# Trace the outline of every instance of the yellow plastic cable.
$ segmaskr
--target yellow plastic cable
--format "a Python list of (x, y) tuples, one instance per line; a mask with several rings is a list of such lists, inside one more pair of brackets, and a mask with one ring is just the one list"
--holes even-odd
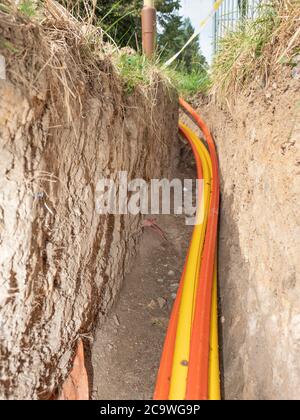
[(188, 372), (188, 365), (190, 350), (190, 341), (193, 318), (195, 295), (197, 288), (201, 258), (204, 244), (208, 216), (211, 191), (211, 171), (205, 151), (208, 153), (205, 147), (188, 127), (181, 123), (180, 124), (181, 129), (189, 134), (198, 153), (202, 163), (204, 184), (204, 193), (199, 199), (197, 218), (198, 223), (195, 227), (192, 238), (189, 257), (187, 263), (182, 294), (175, 345), (169, 397), (170, 400), (185, 400), (187, 374)]
[[(217, 282), (217, 257), (216, 259), (214, 270), (214, 277), (212, 297), (212, 306), (211, 325), (210, 348), (209, 376), (209, 400), (221, 400), (220, 377), (219, 349), (218, 326), (218, 305)], [(200, 143), (201, 151), (205, 157), (207, 161), (209, 167), (211, 178), (211, 186), (213, 189), (212, 168), (212, 164), (210, 155), (207, 149), (203, 143), (198, 138), (196, 134), (189, 130), (191, 138), (192, 138), (194, 143)], [(195, 291), (195, 297), (196, 299), (196, 289)], [(196, 286), (198, 288), (198, 282)], [(195, 306), (195, 299), (194, 300), (194, 304)]]
[(212, 303), (211, 326), (210, 345), (209, 368), (209, 400), (221, 400), (220, 372), (219, 353), (218, 323), (218, 304), (217, 281), (217, 257), (216, 259), (214, 271), (214, 279), (212, 297)]

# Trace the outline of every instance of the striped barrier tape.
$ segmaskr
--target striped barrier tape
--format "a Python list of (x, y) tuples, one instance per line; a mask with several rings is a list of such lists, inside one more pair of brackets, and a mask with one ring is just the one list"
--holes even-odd
[(205, 19), (200, 22), (200, 27), (190, 38), (182, 48), (180, 51), (179, 51), (164, 64), (165, 68), (171, 65), (194, 39), (196, 39), (202, 31), (206, 26), (210, 20), (215, 14), (217, 12), (224, 0), (218, 0), (214, 3), (213, 7), (208, 15)]

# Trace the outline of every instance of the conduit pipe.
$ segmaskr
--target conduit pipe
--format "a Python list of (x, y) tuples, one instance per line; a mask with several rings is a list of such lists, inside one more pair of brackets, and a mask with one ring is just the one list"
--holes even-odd
[(204, 244), (210, 198), (211, 186), (211, 179), (209, 166), (205, 155), (202, 151), (202, 145), (191, 136), (188, 128), (182, 124), (181, 128), (185, 134), (193, 143), (196, 148), (201, 161), (203, 173), (203, 183), (204, 189), (199, 191), (199, 197), (197, 211), (197, 219), (191, 242), (189, 256), (187, 262), (186, 269), (181, 298), (175, 344), (170, 386), (169, 399), (174, 400), (183, 400), (185, 397), (190, 351), (190, 339), (192, 330), (195, 298), (195, 291), (197, 288), (201, 257)]
[[(177, 327), (178, 323), (178, 318), (184, 280), (185, 278), (187, 261), (190, 255), (190, 250), (189, 248), (183, 272), (174, 304), (169, 323), (165, 340), (160, 364), (154, 395), (154, 400), (167, 400), (169, 397), (170, 383), (173, 361)], [(197, 180), (203, 180), (203, 173), (201, 161), (197, 149), (192, 141), (188, 138), (186, 138), (190, 144), (196, 162), (197, 174)], [(183, 135), (184, 134), (180, 126), (180, 130)]]
[[(209, 399), (220, 399), (220, 383), (219, 366), (218, 343), (218, 325), (217, 302), (217, 294), (215, 294), (212, 310), (210, 333), (210, 364), (209, 362), (210, 370), (208, 396)], [(191, 139), (196, 145), (197, 143), (200, 145), (199, 150), (203, 160), (205, 158), (208, 163), (211, 177), (212, 175), (212, 162), (208, 151), (204, 145), (195, 134), (193, 131), (186, 127), (184, 132), (185, 136)], [(195, 290), (194, 303), (196, 299), (198, 286), (199, 286), (197, 281), (197, 287)], [(218, 282), (217, 281), (216, 274), (216, 264), (215, 266), (214, 279), (215, 279), (214, 283)], [(207, 209), (210, 205), (210, 197), (206, 201)], [(215, 284), (215, 291), (217, 287), (217, 284)], [(195, 321), (193, 316), (193, 326)]]
[(216, 257), (214, 271), (214, 273), (212, 299), (211, 323), (210, 344), (209, 369), (209, 371), (208, 400), (221, 400), (220, 368), (219, 351), (218, 324), (218, 304), (217, 263), (217, 256)]
[(192, 117), (203, 133), (208, 146), (212, 162), (213, 183), (211, 201), (202, 263), (200, 273), (199, 286), (197, 290), (195, 313), (190, 345), (191, 345), (187, 383), (186, 399), (191, 400), (208, 400), (209, 378), (210, 333), (211, 322), (212, 302), (213, 279), (216, 249), (219, 207), (219, 177), (217, 153), (213, 139), (207, 126), (193, 108), (182, 99), (180, 99), (180, 103), (183, 107)]
[[(213, 282), (212, 301), (211, 312), (210, 335), (209, 367), (208, 394), (208, 400), (221, 400), (220, 389), (220, 381), (219, 358), (218, 333), (218, 308), (217, 299), (218, 301), (217, 292), (217, 258), (215, 258), (213, 277)], [(200, 152), (207, 161), (208, 162), (211, 178), (213, 172), (212, 161), (208, 150), (193, 131), (186, 127), (185, 133), (184, 134), (193, 140), (196, 145), (197, 141), (200, 145)], [(197, 289), (195, 291), (194, 302), (196, 301), (197, 295)], [(197, 322), (197, 321), (193, 318), (193, 329)], [(207, 206), (211, 206), (211, 200), (207, 201)], [(199, 285), (197, 282), (197, 288)]]
[[(200, 260), (194, 261), (200, 272), (199, 282), (195, 281), (192, 309), (192, 325), (188, 364), (187, 378), (181, 375), (175, 380), (180, 382), (181, 395), (172, 395), (169, 382), (176, 379), (172, 374), (175, 358), (176, 339), (179, 327), (178, 322), (183, 288), (186, 281), (186, 265), (180, 284), (177, 297), (174, 306), (166, 338), (154, 395), (154, 399), (171, 399), (175, 397), (182, 399), (182, 389), (186, 388), (185, 398), (190, 399), (204, 399), (217, 400), (221, 399), (220, 390), (218, 332), (217, 285), (216, 235), (217, 231), (219, 200), (219, 186), (218, 163), (214, 142), (205, 124), (195, 112), (185, 101), (181, 100), (181, 104), (190, 112), (200, 127), (206, 139), (209, 148), (210, 154), (194, 133), (185, 126), (180, 125), (180, 130), (190, 143), (196, 160), (199, 178), (199, 167), (202, 163), (201, 157), (208, 162), (213, 186), (208, 202), (210, 209), (209, 222), (207, 229), (204, 250), (202, 257), (201, 270), (198, 265)], [(208, 274), (202, 294), (208, 295), (210, 301), (202, 309), (210, 314), (199, 313), (199, 298), (203, 282), (204, 273)], [(207, 350), (201, 349), (200, 354), (207, 354), (207, 363), (202, 359), (191, 363), (191, 354), (195, 358), (195, 346), (203, 347), (208, 341)], [(207, 366), (207, 381), (201, 379), (198, 374), (203, 365)], [(199, 326), (204, 319), (209, 321), (209, 328), (199, 333)], [(208, 267), (208, 262), (203, 260), (212, 254), (214, 255), (212, 267)], [(193, 366), (196, 366), (196, 374), (193, 376)], [(202, 381), (203, 385), (203, 391), (199, 390)], [(189, 250), (187, 260), (191, 258)], [(213, 234), (215, 228), (215, 241)], [(215, 245), (212, 251), (212, 244)]]

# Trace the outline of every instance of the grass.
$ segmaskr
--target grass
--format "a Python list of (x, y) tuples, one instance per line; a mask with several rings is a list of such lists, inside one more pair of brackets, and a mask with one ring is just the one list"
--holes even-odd
[(271, 73), (275, 73), (279, 65), (285, 64), (291, 62), (294, 55), (299, 51), (300, 33), (299, 29), (300, 21), (300, 15), (299, 0), (274, 0), (262, 6), (258, 19), (242, 22), (237, 29), (220, 40), (219, 51), (215, 58), (212, 71), (212, 93), (220, 98), (222, 98), (232, 95), (237, 91), (245, 88), (252, 82), (255, 77), (262, 77), (267, 78)]
[(137, 87), (149, 87), (153, 83), (153, 79), (158, 75), (171, 86), (177, 90), (179, 94), (188, 97), (200, 92), (206, 93), (210, 86), (210, 80), (207, 72), (203, 69), (201, 72), (193, 71), (189, 73), (173, 68), (166, 68), (157, 60), (150, 61), (143, 56), (133, 52), (130, 54), (120, 52), (115, 61), (115, 65), (120, 76), (124, 84), (124, 89), (127, 94), (132, 94)]
[(5, 13), (9, 12), (9, 7), (5, 4), (1, 2), (0, 3), (0, 12), (4, 12)]
[(139, 86), (147, 87), (151, 84), (152, 76), (155, 69), (155, 65), (143, 56), (134, 53), (130, 54), (121, 52), (122, 53), (118, 53), (115, 63), (116, 68), (123, 82), (125, 92), (128, 94), (132, 94), (135, 89)]
[[(109, 36), (107, 32), (125, 17), (123, 15), (120, 19), (113, 22), (109, 28), (105, 31), (101, 29), (103, 33), (116, 48), (112, 57), (116, 69), (123, 83), (124, 92), (129, 95), (133, 93), (136, 88), (142, 88), (144, 91), (153, 84), (156, 88), (158, 76), (178, 91), (178, 93), (184, 96), (190, 96), (200, 92), (207, 92), (210, 84), (209, 78), (206, 70), (199, 65), (199, 71), (195, 70), (189, 74), (182, 70), (165, 68), (157, 52), (155, 59), (149, 61), (143, 56), (133, 51), (130, 47), (119, 50), (114, 39)], [(85, 15), (88, 20), (92, 22), (95, 15), (95, 9), (97, 9), (97, 4), (94, 9), (89, 3), (83, 1), (84, 7), (84, 11), (79, 11), (79, 4), (78, 0), (59, 0), (72, 14), (79, 15)], [(117, 0), (106, 15), (96, 22), (101, 28), (106, 19), (121, 2)]]
[[(39, 56), (42, 71), (52, 72), (51, 84), (58, 83), (63, 89), (64, 94), (60, 96), (65, 100), (65, 107), (69, 116), (69, 120), (73, 121), (70, 103), (71, 98), (80, 97), (79, 88), (76, 82), (78, 78), (83, 81), (95, 77), (98, 73), (98, 61), (111, 59), (118, 74), (126, 94), (130, 95), (137, 89), (143, 92), (152, 101), (162, 85), (176, 89), (180, 95), (187, 97), (194, 95), (200, 91), (207, 92), (210, 84), (209, 77), (204, 69), (193, 71), (189, 74), (176, 68), (165, 68), (158, 55), (152, 61), (128, 48), (120, 50), (112, 41), (111, 45), (103, 42), (103, 31), (84, 21), (79, 21), (64, 8), (57, 3), (50, 0), (46, 3), (35, 0), (23, 0), (14, 8), (9, 0), (0, 0), (0, 18), (4, 19), (4, 24), (9, 23), (15, 19), (20, 19), (42, 27), (40, 34), (41, 52)], [(0, 39), (0, 47), (9, 49), (12, 53), (17, 51), (9, 41)], [(75, 52), (71, 55), (69, 46), (73, 41), (76, 46)], [(54, 85), (51, 91), (53, 95), (57, 90), (62, 89)], [(40, 74), (33, 76), (31, 83), (35, 83)], [(92, 11), (87, 12), (88, 16), (92, 15)], [(71, 5), (77, 4), (76, 0)]]
[(18, 9), (21, 13), (29, 18), (31, 18), (35, 16), (37, 8), (37, 2), (36, 2), (33, 0), (23, 0), (19, 3), (18, 8)]
[(211, 85), (211, 81), (208, 73), (206, 70), (200, 71), (193, 70), (191, 73), (189, 73), (174, 69), (170, 69), (165, 71), (170, 80), (172, 85), (176, 88), (180, 95), (188, 98), (200, 92), (204, 94), (208, 92)]

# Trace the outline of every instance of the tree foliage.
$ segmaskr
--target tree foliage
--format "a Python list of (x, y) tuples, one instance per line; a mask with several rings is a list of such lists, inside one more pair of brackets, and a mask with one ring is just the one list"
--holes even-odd
[[(141, 50), (141, 20), (140, 16), (143, 5), (143, 0), (96, 0), (94, 3), (94, 23), (102, 27), (106, 34), (116, 42), (116, 44), (122, 48), (127, 46), (139, 51)], [(159, 30), (158, 39), (158, 54), (162, 60), (168, 59), (182, 47), (194, 32), (191, 21), (180, 16), (180, 0), (156, 0), (155, 5), (158, 12), (158, 26)], [(183, 53), (177, 62), (177, 68), (181, 71), (185, 71), (190, 72), (196, 69), (201, 70), (205, 65), (205, 59), (201, 54), (198, 40), (194, 40), (190, 45)], [(79, 4), (78, 13), (83, 16), (87, 10), (87, 4), (93, 5), (93, 1), (83, 0), (78, 0), (77, 4)], [(62, 2), (70, 4), (70, 0), (59, 0)]]
[[(189, 18), (183, 19), (181, 16), (177, 15), (169, 20), (164, 29), (159, 35), (158, 40), (159, 48), (161, 52), (161, 59), (168, 59), (178, 52), (186, 43), (194, 33), (194, 29)], [(182, 53), (177, 60), (177, 68), (183, 71), (191, 72), (196, 69), (203, 70), (206, 68), (206, 61), (200, 50), (199, 40), (195, 39)]]
[[(121, 47), (128, 46), (135, 49), (140, 50), (141, 46), (141, 12), (143, 5), (143, 0), (76, 0), (59, 0), (62, 4), (66, 5), (68, 9), (72, 8), (74, 13), (81, 17), (86, 17), (92, 9), (94, 16), (94, 23), (102, 27), (105, 32)], [(180, 0), (156, 0), (155, 4), (158, 12), (158, 17), (159, 25), (163, 28), (168, 21), (177, 13), (180, 8)]]

